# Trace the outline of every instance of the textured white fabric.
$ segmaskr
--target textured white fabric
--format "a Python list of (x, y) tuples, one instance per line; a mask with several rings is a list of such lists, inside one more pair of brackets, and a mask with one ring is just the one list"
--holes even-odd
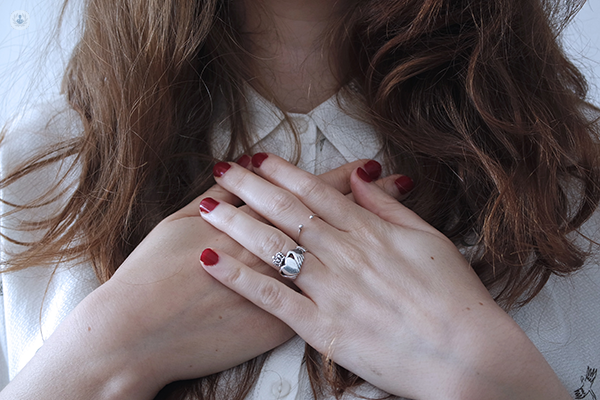
[[(356, 118), (351, 117), (338, 106), (337, 96), (333, 96), (307, 114), (288, 114), (299, 136), (301, 147), (301, 156), (297, 166), (309, 172), (320, 174), (357, 159), (380, 159), (381, 144), (377, 141), (373, 128), (368, 124)], [(249, 88), (248, 93), (249, 108), (247, 117), (252, 134), (253, 152), (265, 151), (274, 153), (292, 161), (295, 155), (293, 145), (295, 138), (284, 119), (284, 115), (279, 109)], [(224, 154), (230, 137), (230, 131), (226, 122), (217, 124), (215, 135), (215, 154), (220, 155)], [(340, 95), (339, 101), (343, 108), (357, 114), (358, 110)]]
[[(600, 366), (600, 270), (597, 258), (593, 256), (581, 272), (565, 278), (554, 277), (531, 303), (514, 313), (514, 317), (553, 367), (574, 398), (594, 398), (592, 392), (596, 390), (594, 370)], [(0, 378), (4, 384), (20, 370), (70, 310), (98, 285), (90, 266), (60, 264), (50, 283), (51, 270), (44, 267), (2, 275), (4, 295), (0, 305), (1, 340)], [(301, 143), (300, 167), (318, 174), (359, 158), (380, 158), (379, 145), (370, 126), (343, 113), (334, 97), (306, 115), (292, 114), (291, 119), (296, 125)], [(33, 109), (14, 124), (2, 149), (1, 158), (2, 171), (13, 168), (37, 150), (70, 135), (77, 135), (82, 127), (74, 112), (66, 111), (66, 104), (61, 100), (54, 105), (46, 104)], [(249, 396), (248, 400), (288, 399), (305, 400), (312, 398), (305, 370), (301, 365), (305, 342), (296, 337), (273, 351), (267, 360), (258, 381)], [(251, 128), (255, 135), (253, 150), (274, 152), (288, 158), (293, 155), (289, 143), (293, 137), (282, 120), (284, 114), (253, 92), (249, 92), (250, 106), (248, 113)], [(68, 165), (68, 160), (62, 165), (55, 165), (34, 176), (21, 180), (2, 192), (2, 198), (14, 202), (26, 202), (38, 197), (57, 179)], [(225, 123), (216, 128), (215, 147), (217, 154), (223, 154), (230, 135)], [(40, 233), (16, 233), (10, 229), (16, 224), (15, 216), (2, 221), (2, 231), (25, 241), (34, 238)], [(57, 205), (34, 210), (17, 218), (30, 220), (54, 212)], [(586, 233), (597, 239), (600, 223), (597, 216), (585, 226)], [(381, 392), (369, 385), (363, 385), (358, 394), (369, 396), (382, 396)], [(18, 251), (18, 247), (2, 240), (2, 252)], [(70, 184), (78, 175), (75, 170)], [(347, 399), (357, 398), (348, 394)]]
[[(56, 268), (32, 268), (14, 273), (2, 274), (4, 331), (3, 340), (6, 349), (3, 382), (14, 377), (55, 329), (60, 322), (98, 283), (90, 267), (86, 265), (58, 264)], [(54, 104), (42, 104), (31, 109), (15, 121), (0, 149), (1, 169), (3, 174), (16, 167), (43, 149), (77, 133), (80, 125), (75, 112), (67, 112), (65, 101), (59, 100)], [(34, 202), (55, 185), (66, 172), (72, 160), (66, 160), (61, 163), (56, 163), (24, 178), (2, 191), (2, 199), (12, 204), (25, 204)], [(2, 233), (22, 242), (31, 242), (41, 237), (41, 231), (23, 232), (13, 230), (22, 221), (35, 221), (56, 213), (65, 200), (28, 210), (2, 220)], [(65, 184), (52, 191), (57, 195), (62, 191), (66, 191), (63, 199), (70, 194), (77, 173), (76, 169)], [(2, 239), (2, 256), (21, 251), (19, 246)], [(2, 203), (2, 215), (10, 209)]]

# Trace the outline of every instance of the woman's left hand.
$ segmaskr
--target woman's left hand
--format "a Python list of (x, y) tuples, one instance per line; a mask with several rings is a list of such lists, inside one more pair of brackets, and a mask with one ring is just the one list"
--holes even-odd
[(542, 356), (512, 319), (496, 304), (469, 264), (451, 241), (393, 198), (371, 183), (367, 173), (359, 168), (350, 177), (356, 204), (316, 177), (297, 168), (275, 156), (262, 153), (253, 158), (255, 174), (234, 164), (216, 179), (218, 184), (237, 196), (275, 226), (262, 223), (226, 203), (220, 204), (202, 217), (269, 264), (276, 253), (289, 251), (300, 245), (307, 249), (301, 271), (295, 282), (301, 294), (278, 281), (252, 270), (217, 248), (204, 250), (202, 261), (207, 272), (224, 284), (282, 320), (318, 351), (374, 385), (393, 394), (413, 398), (482, 398), (491, 399), (568, 398), (568, 394)]

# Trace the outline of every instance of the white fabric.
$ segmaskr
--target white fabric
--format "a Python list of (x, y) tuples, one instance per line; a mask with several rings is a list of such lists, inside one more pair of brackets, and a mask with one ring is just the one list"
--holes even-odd
[[(315, 174), (320, 174), (357, 159), (379, 159), (381, 146), (375, 137), (375, 132), (370, 125), (343, 112), (338, 105), (337, 98), (333, 96), (307, 114), (287, 113), (299, 136), (301, 147), (301, 156), (298, 167)], [(284, 120), (284, 115), (279, 109), (249, 88), (248, 95), (249, 108), (248, 115), (249, 129), (252, 133), (253, 152), (265, 151), (274, 153), (289, 160), (294, 158), (294, 148), (290, 145), (295, 139)], [(230, 132), (226, 122), (217, 124), (215, 135), (215, 154), (223, 155), (229, 142)], [(358, 113), (353, 105), (340, 96), (340, 102), (344, 109)]]
[[(514, 313), (514, 317), (544, 355), (574, 398), (595, 398), (593, 376), (593, 369), (600, 368), (600, 267), (597, 259), (593, 256), (581, 271), (566, 278), (553, 277), (543, 290), (531, 303)], [(54, 274), (47, 268), (34, 268), (2, 276), (4, 294), (0, 306), (0, 322), (5, 329), (0, 331), (0, 383), (4, 384), (20, 370), (70, 310), (98, 285), (90, 265), (66, 265), (62, 263)], [(344, 113), (334, 97), (306, 115), (292, 114), (291, 118), (296, 125), (301, 143), (300, 167), (318, 174), (359, 158), (380, 158), (379, 145), (370, 126)], [(1, 153), (2, 172), (13, 168), (37, 150), (70, 135), (77, 135), (82, 128), (74, 111), (66, 111), (66, 105), (62, 99), (54, 105), (47, 104), (33, 109), (13, 125)], [(297, 336), (273, 351), (267, 360), (256, 385), (248, 396), (249, 400), (287, 399), (306, 400), (312, 398), (305, 369), (301, 364), (305, 343)], [(293, 155), (289, 146), (291, 134), (282, 121), (283, 113), (255, 93), (250, 92), (250, 126), (255, 134), (253, 150), (274, 152), (288, 158)], [(56, 165), (14, 184), (2, 193), (2, 198), (14, 202), (28, 202), (42, 194), (68, 164), (68, 160), (62, 165)], [(215, 150), (222, 153), (230, 136), (225, 123), (216, 128)], [(2, 231), (23, 240), (31, 240), (36, 234), (14, 233), (15, 217), (2, 220)], [(597, 214), (585, 227), (586, 233), (597, 239), (600, 225)], [(54, 212), (47, 206), (17, 217), (28, 220)], [(358, 394), (370, 396), (382, 396), (381, 392), (365, 384)], [(2, 252), (18, 251), (18, 247), (2, 240)], [(347, 399), (357, 398), (348, 394)]]
[[(23, 367), (66, 315), (88, 294), (99, 285), (89, 265), (60, 265), (56, 271), (52, 268), (30, 268), (16, 273), (2, 274), (3, 296), (2, 303), (5, 330), (2, 339), (5, 363), (1, 365), (3, 386)], [(61, 100), (54, 104), (43, 104), (33, 108), (13, 123), (13, 127), (0, 148), (1, 168), (3, 175), (46, 147), (77, 133), (80, 125), (75, 112), (67, 112), (65, 102)], [(71, 160), (66, 160), (27, 176), (3, 191), (1, 198), (10, 203), (25, 204), (35, 201), (57, 183), (59, 178), (64, 175)], [(59, 201), (2, 220), (2, 233), (20, 241), (29, 242), (40, 238), (41, 232), (18, 232), (13, 230), (20, 221), (34, 221), (57, 212)], [(1, 243), (3, 258), (9, 253), (19, 252), (19, 247), (3, 238)], [(70, 181), (52, 193), (58, 194), (65, 189), (67, 196), (76, 176), (70, 176)], [(10, 209), (2, 203), (2, 215)]]

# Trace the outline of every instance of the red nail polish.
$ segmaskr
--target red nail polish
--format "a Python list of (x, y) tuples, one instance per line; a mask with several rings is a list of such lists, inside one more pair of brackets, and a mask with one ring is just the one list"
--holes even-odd
[(214, 210), (214, 209), (218, 204), (219, 206), (219, 202), (212, 198), (208, 197), (202, 200), (199, 206), (200, 210), (200, 212), (204, 213), (208, 213)]
[(236, 163), (245, 168), (248, 166), (251, 160), (251, 157), (245, 154), (244, 153), (236, 162)]
[(203, 264), (207, 266), (212, 266), (218, 263), (219, 259), (219, 258), (216, 252), (209, 248), (206, 248), (202, 253), (200, 259)]
[(228, 163), (224, 162), (218, 162), (213, 168), (213, 175), (216, 177), (222, 177), (228, 169), (232, 166)]
[(410, 192), (414, 187), (414, 183), (412, 179), (410, 177), (406, 176), (402, 176), (395, 180), (395, 183), (401, 195), (404, 195)]
[(363, 167), (363, 168), (371, 178), (371, 180), (377, 180), (380, 176), (382, 172), (382, 167), (380, 163), (374, 160), (369, 160)]
[(252, 163), (255, 168), (259, 168), (263, 162), (268, 156), (268, 154), (264, 153), (256, 153), (252, 158)]
[(372, 180), (368, 173), (362, 168), (358, 168), (357, 173), (358, 176), (364, 181), (368, 183), (372, 182)]

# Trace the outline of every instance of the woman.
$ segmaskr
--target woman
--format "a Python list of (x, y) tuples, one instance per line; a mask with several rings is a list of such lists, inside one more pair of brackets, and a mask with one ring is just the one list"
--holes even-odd
[[(48, 286), (45, 292), (52, 302), (41, 310), (43, 320), (57, 308), (70, 311), (29, 362), (1, 394), (0, 398), (286, 398), (403, 396), (413, 398), (561, 399), (591, 395), (600, 355), (595, 348), (599, 272), (594, 262), (584, 264), (587, 240), (574, 241), (599, 203), (596, 127), (590, 120), (597, 110), (585, 103), (585, 82), (557, 45), (556, 35), (577, 6), (532, 0), (464, 1), (170, 1), (151, 3), (132, 0), (115, 4), (89, 0), (82, 39), (73, 54), (64, 80), (67, 99), (82, 123), (73, 135), (63, 135), (3, 180), (8, 224), (21, 230), (4, 233), (21, 247), (13, 249), (4, 283), (41, 265), (53, 272), (52, 282), (93, 269), (101, 285), (76, 305), (66, 303), (83, 281), (71, 279), (69, 289)], [(19, 184), (47, 170), (59, 182), (24, 199)], [(575, 307), (585, 329), (573, 328), (561, 306)], [(377, 161), (382, 161), (388, 178), (373, 186), (383, 170)]]

